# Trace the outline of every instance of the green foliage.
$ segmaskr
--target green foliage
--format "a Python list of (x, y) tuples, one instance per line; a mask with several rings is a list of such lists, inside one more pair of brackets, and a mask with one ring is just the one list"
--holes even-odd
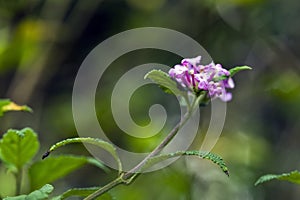
[(92, 144), (97, 146), (109, 152), (115, 159), (118, 165), (120, 173), (122, 170), (122, 165), (115, 148), (113, 145), (107, 142), (97, 138), (93, 138), (87, 137), (89, 138), (72, 138), (61, 141), (57, 143), (50, 147), (49, 151), (47, 152), (43, 155), (43, 159), (47, 157), (50, 153), (60, 147), (64, 146), (68, 144), (77, 143), (83, 143)]
[(285, 173), (277, 175), (271, 174), (265, 175), (261, 177), (257, 180), (255, 184), (256, 186), (265, 182), (270, 181), (275, 179), (279, 180), (288, 181), (292, 183), (299, 184), (300, 184), (300, 172), (296, 170), (289, 173)]
[[(92, 187), (88, 188), (74, 188), (69, 190), (65, 192), (61, 195), (57, 196), (51, 199), (54, 200), (61, 200), (66, 199), (72, 196), (76, 196), (85, 197), (91, 194), (99, 189), (99, 187)], [(114, 199), (110, 193), (106, 193), (102, 195), (99, 197), (95, 199), (99, 200), (112, 200)]]
[[(248, 66), (237, 66), (235, 67), (230, 69), (229, 72), (230, 73), (229, 77), (232, 77), (237, 73), (244, 70), (251, 70), (252, 68)], [(225, 76), (221, 76), (214, 78), (214, 81), (217, 81), (215, 82), (223, 80), (228, 79), (228, 76), (223, 75)]]
[[(25, 165), (26, 164), (30, 163), (37, 152), (39, 148), (39, 143), (36, 132), (29, 128), (25, 128), (21, 130), (15, 130), (11, 129), (6, 132), (3, 137), (0, 141), (0, 157), (8, 167), (14, 171), (16, 175), (16, 178), (19, 177), (22, 172)], [(102, 163), (95, 159), (90, 157), (78, 156), (64, 155), (62, 156), (52, 157), (46, 160), (35, 162), (30, 166), (28, 172), (29, 174), (31, 190), (37, 189), (46, 184), (54, 181), (65, 176), (70, 173), (86, 164), (91, 164), (96, 166), (108, 172), (108, 169)], [(47, 199), (47, 192), (51, 186), (47, 185), (40, 189), (28, 195), (23, 195), (15, 197), (11, 197), (7, 199), (15, 198), (16, 199)], [(97, 145), (102, 147), (108, 150), (112, 153), (112, 147), (101, 141), (100, 142), (96, 140)], [(21, 182), (21, 180), (17, 179), (19, 185)], [(57, 148), (62, 144), (58, 144)], [(55, 148), (51, 149), (54, 150)]]
[(37, 134), (31, 129), (29, 128), (25, 128), (21, 130), (15, 130), (11, 129), (6, 132), (3, 136), (3, 137), (0, 141), (0, 156), (2, 160), (10, 166), (14, 167), (16, 169), (20, 169), (27, 163), (32, 159), (37, 152), (39, 148), (39, 143), (37, 138)]
[(232, 77), (237, 73), (244, 70), (251, 70), (252, 68), (248, 66), (237, 66), (229, 70), (230, 74), (230, 77)]
[(191, 198), (192, 185), (195, 184), (195, 187), (200, 188), (200, 184), (196, 184), (191, 181), (191, 177), (189, 174), (188, 169), (184, 169), (183, 170), (184, 166), (183, 162), (175, 162), (170, 166), (163, 169), (155, 172), (147, 173), (143, 174), (142, 177), (138, 177), (127, 187), (122, 187), (122, 186), (112, 190), (112, 195), (118, 200), (122, 200), (126, 199), (131, 200), (198, 200), (198, 199), (202, 200), (204, 198)]
[(144, 79), (150, 78), (148, 79), (150, 79), (160, 87), (164, 92), (169, 94), (173, 94), (180, 97), (180, 105), (185, 106), (191, 106), (188, 104), (190, 104), (187, 92), (184, 91), (184, 89), (166, 73), (160, 70), (151, 70), (151, 71), (147, 73), (144, 77)]
[(47, 200), (49, 195), (53, 190), (54, 189), (52, 185), (48, 184), (46, 184), (41, 188), (30, 193), (31, 194), (25, 195), (21, 195), (13, 197), (7, 197), (3, 199), (5, 200)]
[(185, 92), (181, 91), (178, 87), (177, 83), (173, 80), (171, 78), (168, 74), (160, 70), (152, 70), (146, 74), (144, 78), (146, 79), (148, 78), (150, 79), (157, 84), (167, 93), (171, 94), (175, 94), (177, 96), (184, 96), (186, 95)]
[(229, 172), (227, 167), (225, 163), (221, 157), (217, 155), (210, 152), (200, 151), (178, 151), (178, 152), (167, 154), (163, 154), (156, 156), (153, 157), (147, 161), (147, 162), (142, 169), (143, 170), (144, 170), (160, 162), (174, 157), (183, 156), (197, 156), (204, 159), (207, 159), (213, 162), (218, 165), (227, 176), (229, 176)]
[(32, 112), (32, 109), (29, 107), (25, 105), (21, 106), (16, 104), (16, 103), (13, 102), (8, 99), (0, 99), (0, 117), (3, 116), (4, 113), (10, 111), (23, 111)]
[(35, 189), (38, 188), (47, 183), (51, 183), (56, 180), (63, 177), (76, 170), (84, 165), (88, 163), (95, 165), (98, 167), (100, 166), (102, 169), (106, 169), (105, 168), (102, 163), (97, 162), (96, 160), (91, 158), (82, 156), (62, 155), (63, 156), (51, 157), (49, 159), (36, 162), (29, 168), (29, 174), (31, 186), (31, 189)]

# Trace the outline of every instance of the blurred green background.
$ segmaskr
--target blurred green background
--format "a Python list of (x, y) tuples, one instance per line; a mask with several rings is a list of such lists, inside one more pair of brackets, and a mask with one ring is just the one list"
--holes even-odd
[[(215, 200), (252, 199), (258, 200), (267, 199), (300, 199), (300, 187), (289, 183), (274, 181), (257, 187), (253, 185), (257, 178), (266, 173), (278, 173), (299, 169), (300, 159), (299, 155), (300, 81), (300, 28), (299, 24), (300, 12), (300, 3), (296, 0), (191, 0), (187, 1), (171, 0), (154, 0), (150, 1), (130, 0), (0, 0), (0, 98), (9, 98), (20, 104), (27, 104), (33, 108), (34, 113), (9, 113), (0, 119), (0, 132), (1, 136), (9, 128), (21, 128), (29, 126), (39, 133), (41, 148), (37, 160), (54, 143), (62, 139), (77, 136), (72, 114), (72, 87), (77, 72), (83, 60), (94, 47), (110, 36), (129, 29), (150, 26), (167, 28), (182, 32), (199, 42), (209, 53), (216, 63), (222, 63), (225, 68), (246, 64), (253, 67), (252, 71), (242, 72), (235, 77), (236, 87), (233, 91), (234, 99), (227, 104), (227, 116), (222, 135), (213, 151), (223, 157), (228, 165), (231, 175), (228, 179), (217, 167), (209, 162), (195, 158), (180, 159), (167, 168), (140, 176), (131, 186), (121, 186), (113, 189), (112, 194), (118, 199), (170, 199), (174, 200), (195, 199)], [(135, 51), (122, 56), (113, 63), (100, 81), (96, 99), (96, 106), (99, 122), (110, 139), (121, 147), (131, 151), (148, 152), (162, 139), (162, 134), (145, 140), (128, 137), (117, 126), (112, 117), (110, 106), (110, 99), (113, 86), (123, 73), (137, 65), (152, 62), (162, 63), (171, 66), (183, 59), (169, 52), (150, 49)], [(161, 103), (171, 114), (178, 111), (179, 107), (175, 98), (160, 91), (155, 85), (143, 87), (136, 91), (131, 100), (130, 109), (133, 118), (137, 124), (145, 125), (149, 122), (148, 113), (149, 106), (155, 103)], [(86, 166), (54, 184), (57, 194), (69, 188), (103, 185), (116, 176), (115, 171), (108, 175), (92, 166)], [(13, 180), (11, 175), (0, 167), (0, 196), (13, 194)], [(210, 117), (210, 107), (202, 109), (201, 129), (191, 148), (199, 148)], [(81, 144), (62, 148), (57, 154), (68, 152), (83, 155), (90, 155)], [(180, 118), (176, 118), (167, 123), (173, 124)]]

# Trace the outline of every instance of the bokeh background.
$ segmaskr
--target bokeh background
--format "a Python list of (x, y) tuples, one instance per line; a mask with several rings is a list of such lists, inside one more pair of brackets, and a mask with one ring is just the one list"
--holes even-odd
[[(9, 128), (21, 128), (29, 126), (38, 132), (41, 145), (37, 161), (53, 142), (77, 135), (72, 116), (72, 87), (79, 67), (84, 59), (93, 48), (110, 36), (129, 29), (150, 26), (167, 28), (182, 32), (199, 42), (209, 53), (215, 62), (222, 63), (225, 68), (246, 64), (253, 67), (252, 71), (242, 72), (235, 77), (236, 87), (233, 92), (234, 98), (227, 105), (227, 116), (222, 135), (213, 151), (224, 158), (230, 170), (230, 178), (226, 177), (216, 166), (207, 161), (194, 158), (180, 159), (167, 168), (140, 176), (131, 186), (119, 186), (110, 192), (118, 199), (170, 199), (174, 200), (193, 199), (215, 200), (252, 199), (258, 200), (267, 199), (298, 199), (300, 195), (300, 187), (286, 182), (275, 181), (255, 187), (254, 183), (258, 177), (266, 173), (281, 173), (299, 168), (300, 90), (300, 25), (300, 3), (296, 0), (191, 0), (187, 1), (171, 0), (154, 0), (150, 1), (130, 0), (0, 0), (0, 98), (9, 98), (20, 104), (27, 104), (33, 108), (34, 113), (9, 113), (0, 119), (0, 132), (1, 136)], [(183, 58), (165, 51), (146, 49), (131, 52), (118, 58), (107, 71), (100, 81), (95, 101), (99, 122), (110, 139), (115, 143), (125, 149), (138, 152), (148, 152), (162, 139), (163, 133), (145, 140), (130, 138), (118, 128), (112, 117), (110, 106), (111, 93), (115, 83), (129, 69), (140, 64), (155, 62), (173, 66)], [(161, 103), (173, 117), (180, 107), (173, 96), (162, 93), (154, 84), (140, 88), (133, 96), (130, 105), (131, 115), (137, 124), (144, 125), (149, 122), (148, 113), (149, 106), (155, 103)], [(105, 184), (117, 175), (114, 171), (108, 174), (92, 166), (86, 166), (54, 183), (56, 195), (72, 187), (85, 187)], [(13, 194), (13, 179), (2, 167), (0, 173), (0, 196)], [(210, 108), (202, 108), (201, 130), (190, 149), (200, 148), (210, 116)], [(78, 144), (63, 148), (56, 154), (69, 153), (80, 155), (90, 155), (83, 146)], [(176, 116), (169, 123), (177, 122)]]

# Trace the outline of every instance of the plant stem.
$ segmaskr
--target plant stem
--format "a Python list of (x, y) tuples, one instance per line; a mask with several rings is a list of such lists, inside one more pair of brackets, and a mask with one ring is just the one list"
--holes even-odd
[(20, 195), (21, 194), (21, 190), (22, 178), (23, 172), (22, 168), (18, 168), (16, 175), (15, 174), (16, 180), (16, 195)]
[(163, 149), (174, 137), (182, 126), (186, 123), (193, 113), (195, 107), (198, 106), (199, 101), (203, 99), (205, 95), (202, 95), (197, 98), (194, 98), (193, 102), (192, 103), (187, 112), (181, 120), (171, 131), (159, 145), (138, 164), (126, 173), (122, 174), (117, 178), (93, 193), (84, 199), (85, 200), (91, 200), (103, 194), (109, 190), (120, 184), (124, 183), (129, 184), (136, 176), (140, 171), (141, 169), (150, 158), (159, 154)]
[[(123, 177), (118, 177), (118, 178), (112, 181), (106, 185), (100, 188), (99, 190), (93, 193), (84, 199), (85, 200), (91, 200), (97, 197), (106, 192), (112, 188), (113, 188), (118, 185), (125, 182), (124, 181), (122, 178)], [(98, 191), (101, 191), (101, 193), (99, 192)]]
[(138, 173), (140, 170), (148, 160), (150, 158), (160, 153), (163, 149), (173, 138), (177, 133), (182, 126), (187, 122), (191, 115), (188, 111), (184, 116), (183, 118), (172, 130), (160, 144), (149, 154), (138, 164), (136, 166), (126, 173), (125, 173), (123, 177), (125, 180), (130, 178), (133, 174)]

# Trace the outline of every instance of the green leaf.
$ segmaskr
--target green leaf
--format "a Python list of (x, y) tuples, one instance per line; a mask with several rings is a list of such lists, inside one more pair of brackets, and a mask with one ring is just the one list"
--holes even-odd
[(92, 157), (84, 157), (87, 159), (87, 163), (95, 166), (103, 170), (107, 173), (110, 172), (110, 169), (101, 162), (98, 160)]
[(256, 186), (265, 182), (270, 181), (275, 179), (279, 180), (288, 181), (292, 183), (299, 184), (300, 184), (300, 172), (296, 170), (289, 173), (285, 173), (277, 175), (271, 174), (265, 175), (261, 177), (256, 181), (255, 186)]
[[(85, 197), (91, 194), (99, 189), (101, 187), (92, 187), (88, 188), (74, 188), (67, 191), (63, 193), (63, 194), (56, 197), (52, 198), (52, 200), (62, 200), (68, 198), (72, 196), (76, 196)], [(107, 193), (104, 194), (99, 197), (95, 199), (99, 200), (112, 200), (114, 199), (111, 194)]]
[(32, 129), (28, 128), (25, 128), (21, 130), (15, 130), (11, 129), (6, 132), (3, 136), (3, 137), (0, 141), (0, 155), (1, 159), (9, 165), (15, 167), (16, 169), (20, 169), (27, 163), (32, 159), (37, 152), (39, 148), (39, 142), (37, 136), (37, 135)]
[(92, 144), (101, 148), (107, 151), (113, 156), (116, 161), (118, 165), (119, 171), (120, 173), (122, 170), (122, 165), (118, 155), (114, 146), (111, 144), (107, 142), (97, 138), (92, 138), (88, 137), (86, 138), (72, 138), (61, 141), (57, 143), (50, 147), (50, 149), (43, 155), (43, 159), (49, 156), (50, 153), (60, 147), (64, 146), (68, 144), (77, 143), (83, 143)]
[(244, 70), (251, 70), (252, 68), (248, 66), (237, 66), (229, 70), (230, 74), (230, 77), (234, 76), (237, 72)]
[(29, 107), (25, 105), (23, 105), (21, 106), (13, 102), (8, 99), (0, 99), (0, 117), (4, 115), (3, 114), (4, 112), (13, 111), (23, 111), (32, 112), (32, 109)]
[(60, 155), (62, 156), (51, 157), (45, 160), (42, 160), (34, 163), (29, 169), (29, 174), (31, 186), (31, 189), (35, 189), (38, 188), (46, 183), (51, 183), (56, 180), (65, 176), (81, 167), (86, 164), (92, 164), (103, 169), (107, 170), (102, 163), (101, 163), (94, 159), (89, 157), (80, 156), (64, 155)]
[(54, 189), (52, 185), (48, 184), (46, 184), (41, 188), (32, 192), (31, 193), (27, 195), (23, 195), (12, 197), (7, 197), (3, 199), (5, 200), (47, 200), (49, 195), (53, 190)]
[(232, 77), (238, 72), (244, 70), (251, 70), (252, 68), (248, 66), (237, 66), (229, 70), (230, 75), (229, 76), (229, 77), (225, 75), (217, 77), (216, 76), (213, 80), (216, 82), (227, 79), (230, 77)]
[(178, 87), (177, 83), (166, 73), (160, 70), (152, 70), (145, 75), (144, 79), (150, 78), (148, 79), (150, 79), (154, 82), (159, 85), (159, 87), (165, 91), (166, 93), (170, 93), (179, 96), (184, 96), (186, 92), (180, 90)]
[(213, 162), (218, 165), (227, 176), (229, 176), (229, 172), (227, 167), (225, 163), (221, 157), (217, 155), (210, 152), (200, 151), (178, 151), (178, 152), (167, 154), (163, 154), (150, 158), (144, 166), (141, 171), (142, 171), (160, 162), (174, 157), (183, 156), (197, 156), (204, 159), (207, 159)]

